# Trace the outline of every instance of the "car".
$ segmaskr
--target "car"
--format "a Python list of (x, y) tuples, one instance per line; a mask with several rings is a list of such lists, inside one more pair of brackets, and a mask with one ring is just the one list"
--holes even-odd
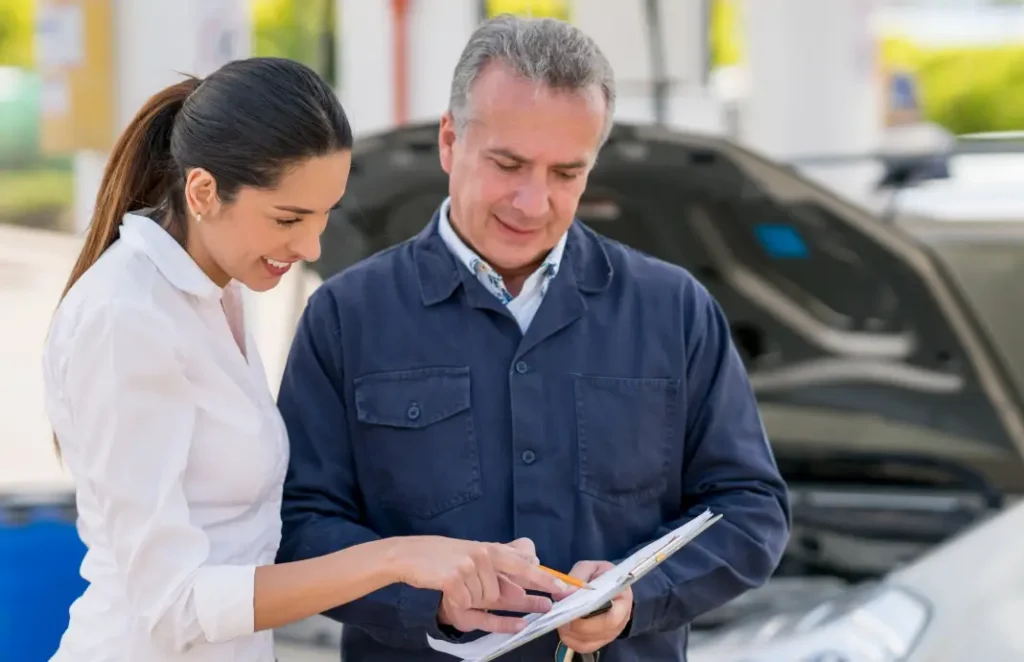
[(1024, 659), (1024, 640), (1019, 631), (1024, 602), (1024, 564), (1020, 563), (1020, 547), (1024, 542), (1024, 501), (974, 524), (950, 540), (940, 544), (909, 565), (893, 571), (879, 581), (868, 582), (826, 599), (811, 601), (791, 609), (750, 617), (695, 641), (688, 650), (689, 662), (974, 662), (978, 660), (1005, 661)]
[[(595, 230), (634, 249), (687, 268), (721, 302), (756, 393), (777, 460), (792, 495), (793, 529), (789, 547), (770, 585), (701, 618), (700, 627), (718, 627), (750, 613), (801, 600), (802, 594), (842, 593), (848, 584), (881, 578), (1005, 506), (1024, 491), (1024, 354), (1003, 324), (1016, 305), (1005, 261), (976, 265), (962, 257), (978, 247), (921, 218), (889, 222), (806, 177), (790, 165), (772, 161), (724, 138), (644, 125), (619, 124), (602, 149), (579, 208), (578, 218)], [(437, 122), (425, 122), (358, 139), (347, 193), (324, 233), (322, 258), (311, 266), (323, 278), (413, 236), (424, 227), (449, 189), (437, 155)], [(1019, 246), (1001, 241), (989, 248), (1024, 255)]]

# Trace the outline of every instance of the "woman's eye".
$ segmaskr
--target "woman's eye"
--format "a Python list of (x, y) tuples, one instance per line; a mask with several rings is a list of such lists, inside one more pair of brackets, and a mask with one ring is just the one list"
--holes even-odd
[(299, 222), (302, 219), (295, 218), (290, 219), (277, 219), (277, 224), (284, 226), (289, 226)]

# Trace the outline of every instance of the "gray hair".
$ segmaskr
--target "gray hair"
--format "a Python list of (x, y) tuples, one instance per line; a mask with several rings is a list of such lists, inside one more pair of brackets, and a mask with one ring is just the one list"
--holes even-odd
[(492, 62), (498, 61), (523, 78), (555, 90), (576, 91), (598, 85), (606, 101), (606, 118), (601, 144), (607, 139), (612, 127), (616, 96), (614, 73), (610, 64), (594, 40), (573, 25), (556, 19), (544, 18), (536, 19), (502, 15), (483, 22), (472, 34), (455, 67), (449, 101), (449, 109), (454, 121), (456, 132), (461, 134), (468, 122), (471, 91), (474, 83), (483, 69)]

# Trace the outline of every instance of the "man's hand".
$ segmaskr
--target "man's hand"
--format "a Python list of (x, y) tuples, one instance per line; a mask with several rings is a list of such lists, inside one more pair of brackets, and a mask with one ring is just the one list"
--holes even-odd
[[(632, 613), (633, 597), (631, 589), (627, 588), (612, 599), (612, 608), (603, 614), (590, 618), (579, 618), (559, 628), (558, 632), (562, 641), (577, 653), (592, 653), (618, 638), (629, 622)], [(582, 561), (575, 565), (569, 574), (587, 583), (615, 567), (612, 563), (605, 561)], [(556, 601), (563, 599), (576, 590), (586, 589), (572, 589), (563, 593), (552, 595)]]
[[(494, 614), (490, 610), (520, 613), (545, 613), (551, 609), (552, 603), (548, 597), (528, 595), (525, 588), (546, 591), (550, 591), (550, 586), (531, 585), (521, 586), (504, 575), (498, 575), (498, 598), (467, 606), (459, 604), (446, 593), (442, 599), (437, 620), (442, 624), (451, 626), (462, 632), (469, 632), (477, 630), (500, 633), (516, 633), (526, 626), (525, 619)], [(507, 544), (518, 551), (531, 556), (535, 555), (533, 542), (525, 538)], [(557, 584), (567, 587), (556, 579)]]

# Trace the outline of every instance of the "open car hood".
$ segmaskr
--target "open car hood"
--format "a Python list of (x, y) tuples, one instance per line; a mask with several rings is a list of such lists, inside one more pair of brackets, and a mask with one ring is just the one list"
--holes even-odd
[[(722, 304), (751, 377), (774, 448), (788, 480), (838, 480), (846, 457), (857, 461), (858, 480), (934, 485), (951, 480), (941, 469), (944, 462), (972, 469), (1004, 490), (1024, 490), (1024, 403), (997, 350), (945, 266), (926, 245), (794, 172), (723, 139), (644, 126), (619, 125), (604, 148), (580, 206), (578, 217), (598, 232), (690, 270)], [(323, 236), (323, 257), (313, 267), (324, 277), (421, 231), (447, 193), (447, 178), (438, 164), (436, 123), (408, 127), (357, 141), (346, 197)]]

